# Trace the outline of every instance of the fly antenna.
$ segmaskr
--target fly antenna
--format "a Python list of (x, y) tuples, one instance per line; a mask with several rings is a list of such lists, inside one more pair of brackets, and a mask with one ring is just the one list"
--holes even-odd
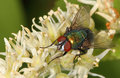
[(53, 43), (45, 47), (39, 47), (42, 48), (47, 48), (53, 45), (57, 40), (56, 39)]

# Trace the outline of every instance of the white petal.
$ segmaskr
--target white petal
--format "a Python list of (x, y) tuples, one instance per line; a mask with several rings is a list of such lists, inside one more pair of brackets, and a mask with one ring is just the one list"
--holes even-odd
[(96, 1), (92, 0), (77, 0), (80, 2), (86, 4), (95, 5), (96, 3)]
[(97, 12), (95, 13), (101, 16), (110, 22), (114, 19), (113, 18), (107, 14), (101, 12)]
[(0, 73), (5, 74), (6, 70), (6, 61), (0, 58)]
[(101, 78), (106, 78), (103, 76), (95, 73), (89, 72), (88, 74), (92, 76), (95, 76)]
[(5, 57), (6, 53), (7, 52), (0, 52), (0, 55), (4, 55)]
[(112, 49), (106, 49), (106, 50), (97, 56), (96, 57), (96, 58), (101, 59)]
[(8, 40), (5, 38), (4, 37), (5, 44), (7, 48), (8, 52), (11, 52), (11, 45), (10, 45)]
[(21, 58), (21, 61), (24, 62), (28, 63), (32, 63), (34, 61), (30, 58)]

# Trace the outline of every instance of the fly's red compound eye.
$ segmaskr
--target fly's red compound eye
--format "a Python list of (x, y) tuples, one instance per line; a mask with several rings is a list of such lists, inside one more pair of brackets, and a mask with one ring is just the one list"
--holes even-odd
[(66, 38), (67, 37), (61, 36), (56, 40), (59, 42), (66, 40)]
[(67, 52), (71, 50), (71, 43), (69, 41), (65, 41), (67, 42), (64, 44), (64, 51)]

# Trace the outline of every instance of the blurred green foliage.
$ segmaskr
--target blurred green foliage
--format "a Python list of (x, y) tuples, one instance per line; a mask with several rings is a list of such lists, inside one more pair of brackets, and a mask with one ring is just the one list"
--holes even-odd
[(21, 4), (20, 0), (0, 0), (0, 51), (4, 51), (5, 50), (4, 47), (4, 42), (3, 38), (6, 37), (7, 38), (11, 36), (11, 33), (17, 33), (18, 31), (21, 27), (20, 26), (21, 24), (25, 24), (26, 23), (25, 19), (27, 18), (24, 18), (24, 14)]
[(120, 0), (114, 0), (114, 8), (118, 9), (116, 10), (120, 12)]
[[(37, 21), (38, 19), (38, 17), (47, 14), (47, 11), (48, 13), (50, 9), (52, 9), (56, 10), (58, 6), (59, 7), (66, 11), (65, 4), (63, 1), (64, 0), (1, 0), (0, 3), (0, 51), (4, 51), (4, 43), (3, 38), (5, 37), (7, 38), (12, 37), (11, 33), (16, 33), (21, 29), (20, 25), (28, 26), (28, 28), (30, 28), (32, 23), (32, 18), (36, 18)], [(119, 78), (120, 76), (120, 60), (108, 60), (100, 62), (100, 66), (99, 67), (92, 70), (92, 72), (98, 73), (103, 75), (107, 78)], [(105, 29), (105, 24), (106, 20), (99, 16), (95, 15), (93, 15), (93, 19), (94, 17), (96, 27), (98, 30)], [(119, 34), (115, 35), (114, 43), (115, 43), (118, 45), (114, 48), (118, 51), (112, 55), (120, 59), (120, 44), (117, 43), (120, 43), (120, 34), (118, 33)], [(120, 0), (114, 0), (114, 6), (120, 13)], [(81, 4), (75, 0), (67, 0), (74, 3), (79, 3), (80, 5), (84, 5), (82, 4)], [(108, 55), (107, 58), (111, 58), (112, 57)], [(89, 78), (94, 78), (90, 76)]]

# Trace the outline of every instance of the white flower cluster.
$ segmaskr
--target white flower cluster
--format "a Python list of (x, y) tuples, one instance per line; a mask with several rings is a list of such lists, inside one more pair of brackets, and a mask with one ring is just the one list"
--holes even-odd
[(109, 35), (110, 35), (112, 39), (117, 30), (118, 33), (120, 29), (120, 16), (119, 12), (115, 9), (113, 5), (114, 5), (113, 2), (113, 0), (77, 0), (80, 2), (85, 4), (92, 5), (93, 6), (91, 10), (90, 15), (94, 15), (92, 14), (95, 13), (101, 16), (109, 22), (105, 24), (107, 25), (106, 26), (109, 31)]
[[(63, 11), (59, 8), (55, 11), (51, 10), (48, 14), (48, 16), (45, 15), (45, 16), (39, 18), (40, 22), (39, 20), (40, 25), (36, 24), (35, 22), (35, 18), (33, 18), (32, 32), (27, 28), (23, 26), (22, 27), (22, 31), (20, 31), (16, 34), (14, 33), (12, 34), (16, 37), (14, 38), (9, 38), (9, 40), (8, 40), (5, 38), (4, 38), (6, 50), (5, 52), (1, 52), (0, 54), (5, 56), (5, 59), (0, 58), (0, 78), (87, 78), (89, 74), (93, 76), (98, 76), (102, 78), (104, 78), (103, 76), (93, 73), (89, 72), (93, 67), (97, 67), (99, 62), (111, 49), (107, 49), (103, 52), (97, 56), (92, 56), (94, 49), (92, 48), (88, 50), (87, 54), (83, 55), (80, 57), (78, 57), (78, 62), (76, 63), (74, 68), (73, 60), (75, 56), (76, 50), (71, 50), (73, 51), (69, 52), (64, 56), (57, 59), (56, 59), (49, 64), (48, 65), (49, 61), (58, 55), (62, 53), (63, 52), (57, 51), (57, 47), (54, 45), (50, 47), (43, 49), (39, 47), (41, 47), (49, 45), (55, 40), (62, 34), (65, 32), (66, 28), (70, 26), (71, 22), (73, 19), (79, 8), (79, 5), (70, 3), (65, 0), (67, 11)], [(108, 32), (102, 31), (97, 34), (100, 38), (106, 37), (107, 39), (111, 34), (112, 30), (111, 30)], [(87, 0), (84, 0), (84, 4), (85, 3), (97, 6), (96, 1), (91, 2)], [(94, 28), (94, 22), (92, 18), (91, 17), (91, 21), (90, 28)], [(91, 15), (95, 12), (94, 7), (91, 10)], [(100, 12), (99, 11), (96, 13), (100, 15)], [(40, 31), (35, 30), (36, 28)], [(78, 0), (82, 2), (83, 0)], [(100, 6), (99, 9), (102, 9)], [(98, 6), (97, 8), (95, 7), (97, 10)], [(98, 1), (100, 0), (96, 0)]]

